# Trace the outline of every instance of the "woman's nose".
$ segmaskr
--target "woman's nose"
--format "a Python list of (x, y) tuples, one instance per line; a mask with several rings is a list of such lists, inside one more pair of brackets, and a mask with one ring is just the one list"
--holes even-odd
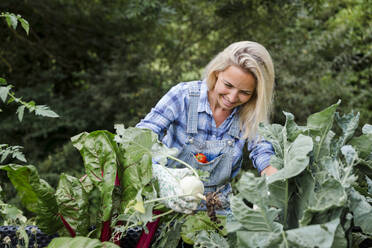
[(238, 100), (238, 92), (234, 91), (232, 91), (229, 95), (229, 101), (233, 103), (237, 102)]

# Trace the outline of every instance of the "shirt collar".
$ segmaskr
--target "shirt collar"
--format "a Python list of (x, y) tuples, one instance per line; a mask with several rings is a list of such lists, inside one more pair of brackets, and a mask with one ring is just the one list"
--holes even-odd
[[(208, 87), (206, 83), (206, 82), (205, 78), (202, 82), (200, 90), (200, 101), (198, 105), (198, 112), (205, 112), (210, 115), (213, 116), (213, 115), (208, 99)], [(241, 106), (234, 108), (232, 112), (229, 116), (228, 119), (232, 118), (240, 107)]]

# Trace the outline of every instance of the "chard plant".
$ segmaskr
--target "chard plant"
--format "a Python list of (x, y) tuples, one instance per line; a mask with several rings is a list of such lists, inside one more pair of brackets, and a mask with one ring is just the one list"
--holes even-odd
[[(86, 247), (88, 241), (93, 245), (100, 241), (103, 248), (107, 240), (117, 244), (130, 228), (140, 226), (147, 231), (147, 223), (152, 222), (162, 216), (163, 227), (157, 247), (173, 247), (168, 244), (178, 243), (183, 236), (190, 243), (200, 239), (199, 244), (207, 241), (210, 236), (222, 238), (227, 233), (223, 227), (225, 222), (219, 224), (212, 222), (205, 213), (190, 215), (176, 213), (166, 208), (161, 202), (162, 198), (158, 197), (156, 180), (152, 176), (152, 167), (153, 159), (165, 167), (168, 159), (173, 159), (178, 150), (168, 148), (159, 142), (156, 134), (151, 131), (132, 127), (126, 129), (121, 125), (116, 125), (117, 135), (101, 129), (90, 133), (85, 132), (73, 137), (71, 142), (80, 152), (83, 159), (86, 174), (79, 178), (62, 173), (57, 189), (53, 189), (47, 182), (40, 178), (36, 169), (33, 165), (23, 165), (11, 164), (0, 166), (0, 170), (5, 170), (10, 180), (16, 189), (23, 205), (36, 215), (35, 223), (44, 233), (51, 234), (57, 233), (66, 237), (54, 239), (51, 243), (50, 247), (63, 247), (68, 241), (80, 247)], [(192, 189), (184, 194), (171, 196), (175, 198), (193, 195), (197, 196), (201, 193), (199, 187), (196, 191)], [(194, 170), (195, 178), (199, 178), (198, 172)], [(178, 232), (168, 232), (176, 227)], [(204, 230), (203, 235), (199, 237), (200, 230)], [(94, 225), (94, 231), (89, 230)], [(65, 240), (70, 236), (71, 241)], [(93, 241), (85, 239), (90, 237)]]
[[(130, 228), (139, 226), (148, 232), (146, 224), (161, 218), (162, 229), (154, 242), (154, 247), (176, 247), (180, 240), (197, 247), (354, 247), (372, 235), (371, 181), (369, 177), (372, 171), (371, 153), (372, 147), (372, 129), (370, 125), (364, 125), (361, 136), (353, 136), (358, 125), (359, 115), (352, 113), (341, 116), (336, 112), (339, 102), (322, 111), (309, 116), (306, 127), (297, 125), (292, 114), (286, 112), (286, 121), (284, 126), (276, 124), (260, 126), (260, 135), (273, 144), (276, 153), (271, 160), (271, 164), (278, 169), (277, 173), (269, 177), (257, 177), (248, 172), (244, 172), (236, 185), (237, 193), (231, 199), (232, 214), (224, 217), (201, 212), (191, 215), (176, 213), (162, 205), (158, 195), (157, 182), (152, 176), (153, 159), (165, 167), (168, 159), (173, 159), (177, 151), (166, 147), (159, 142), (156, 134), (149, 130), (116, 125), (116, 134), (103, 130), (78, 134), (72, 138), (72, 143), (80, 152), (83, 159), (86, 174), (79, 178), (65, 174), (61, 175), (57, 189), (53, 189), (47, 182), (40, 178), (34, 166), (11, 164), (0, 166), (0, 169), (6, 171), (25, 207), (35, 214), (35, 223), (43, 232), (51, 234), (57, 233), (62, 237), (53, 239), (49, 246), (54, 247), (78, 246), (83, 247), (114, 247)], [(368, 190), (361, 193), (355, 188), (361, 180), (369, 186)], [(338, 129), (331, 130), (336, 122)], [(195, 170), (195, 177), (200, 177), (199, 173)]]
[[(274, 144), (275, 154), (269, 163), (278, 169), (278, 172), (268, 177), (257, 177), (248, 172), (243, 174), (236, 186), (239, 193), (233, 196), (231, 200), (231, 206), (234, 218), (227, 225), (229, 232), (236, 233), (238, 247), (356, 247), (365, 239), (372, 237), (372, 221), (371, 190), (363, 195), (356, 190), (357, 182), (357, 172), (363, 169), (363, 175), (368, 184), (368, 188), (372, 187), (371, 181), (368, 177), (372, 171), (372, 132), (371, 125), (364, 125), (361, 136), (355, 137), (354, 132), (358, 126), (359, 114), (351, 113), (341, 116), (336, 111), (340, 102), (308, 117), (306, 126), (297, 125), (292, 114), (284, 112), (286, 119), (284, 126), (276, 124), (261, 125), (259, 131), (262, 137)], [(339, 129), (331, 130), (335, 122)], [(256, 207), (249, 207), (248, 202), (252, 203)]]

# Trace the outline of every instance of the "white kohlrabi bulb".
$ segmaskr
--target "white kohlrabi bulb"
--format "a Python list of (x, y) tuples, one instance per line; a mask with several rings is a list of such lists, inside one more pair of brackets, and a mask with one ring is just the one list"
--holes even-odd
[(182, 189), (184, 194), (194, 196), (201, 199), (205, 200), (206, 199), (204, 195), (204, 186), (202, 182), (197, 177), (193, 176), (186, 176), (180, 181), (180, 185)]

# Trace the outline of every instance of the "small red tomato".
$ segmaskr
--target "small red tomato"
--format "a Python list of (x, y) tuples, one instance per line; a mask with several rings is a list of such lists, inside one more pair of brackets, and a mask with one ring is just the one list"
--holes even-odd
[(202, 153), (197, 153), (195, 156), (198, 161), (198, 162), (203, 163), (207, 163), (208, 161), (207, 162), (207, 157)]

